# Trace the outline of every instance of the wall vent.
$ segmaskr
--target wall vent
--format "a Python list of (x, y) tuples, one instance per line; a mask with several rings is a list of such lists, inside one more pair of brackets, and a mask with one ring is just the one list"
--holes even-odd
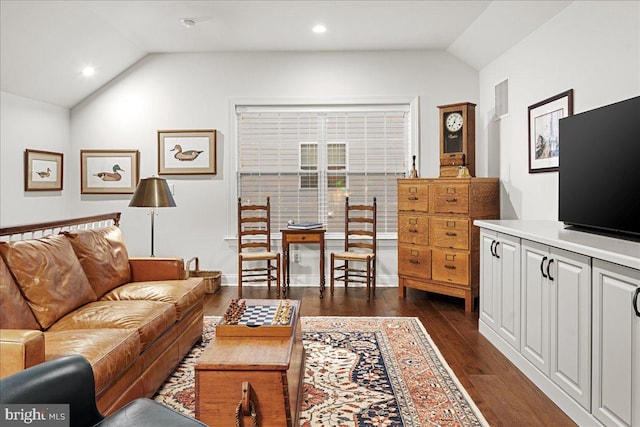
[(495, 86), (495, 118), (499, 119), (507, 115), (509, 111), (508, 110), (508, 79), (504, 80)]

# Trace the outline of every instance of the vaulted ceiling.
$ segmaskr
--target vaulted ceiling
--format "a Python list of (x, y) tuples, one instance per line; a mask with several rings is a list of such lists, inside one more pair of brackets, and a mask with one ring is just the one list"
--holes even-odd
[[(70, 108), (150, 53), (187, 52), (434, 50), (447, 51), (479, 70), (560, 12), (571, 1), (426, 1), (327, 1), (98, 1), (56, 1), (0, 0), (0, 78), (2, 91)], [(319, 23), (327, 27), (326, 33), (316, 34), (310, 30)], [(84, 77), (81, 71), (87, 66), (95, 67), (95, 75)], [(181, 22), (185, 17), (195, 24), (188, 28)]]

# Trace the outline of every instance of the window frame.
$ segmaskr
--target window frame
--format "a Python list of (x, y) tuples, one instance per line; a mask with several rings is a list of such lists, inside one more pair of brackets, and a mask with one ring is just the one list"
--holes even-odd
[[(419, 139), (420, 131), (419, 108), (419, 97), (384, 96), (382, 97), (339, 98), (229, 98), (228, 103), (229, 139), (231, 143), (224, 156), (224, 170), (230, 171), (226, 175), (226, 200), (237, 200), (237, 183), (238, 141), (237, 129), (238, 123), (236, 112), (238, 108), (249, 107), (265, 107), (265, 109), (276, 107), (283, 109), (290, 107), (294, 110), (307, 106), (324, 106), (336, 106), (340, 111), (351, 106), (357, 107), (365, 105), (372, 108), (394, 105), (409, 105), (409, 123), (408, 134), (409, 146), (407, 150), (405, 162), (407, 166), (407, 174), (412, 163), (412, 156), (416, 155), (419, 159)], [(236, 215), (236, 203), (227, 203), (227, 225), (226, 240), (235, 241), (237, 232)], [(376, 235), (379, 240), (397, 240), (397, 232), (387, 232)], [(324, 236), (326, 240), (339, 240), (344, 238), (343, 233), (328, 233)], [(277, 230), (272, 230), (272, 239), (277, 240), (281, 239), (281, 233)]]

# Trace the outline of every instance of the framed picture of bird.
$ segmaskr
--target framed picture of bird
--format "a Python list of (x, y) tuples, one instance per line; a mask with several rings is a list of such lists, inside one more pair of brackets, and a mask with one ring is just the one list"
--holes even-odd
[(24, 191), (61, 191), (63, 188), (63, 153), (26, 149), (24, 157)]
[(217, 173), (216, 160), (216, 130), (158, 130), (158, 175), (183, 175), (210, 174), (214, 175)]
[(133, 194), (136, 188), (139, 180), (139, 154), (138, 150), (128, 150), (80, 150), (81, 162), (81, 194)]

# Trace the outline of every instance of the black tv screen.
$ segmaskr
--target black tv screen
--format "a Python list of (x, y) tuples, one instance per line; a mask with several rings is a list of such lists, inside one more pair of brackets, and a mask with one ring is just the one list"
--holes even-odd
[(559, 220), (566, 224), (640, 236), (640, 96), (561, 119), (559, 125)]

